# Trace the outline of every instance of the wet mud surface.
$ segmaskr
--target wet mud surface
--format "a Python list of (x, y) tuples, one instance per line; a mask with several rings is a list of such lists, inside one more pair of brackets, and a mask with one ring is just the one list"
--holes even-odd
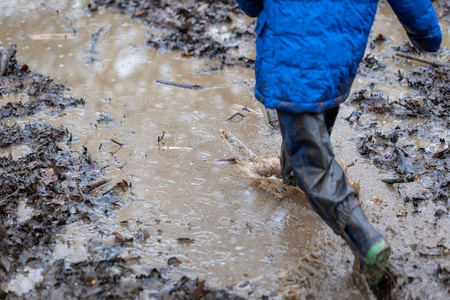
[[(0, 114), (0, 270), (0, 298), (15, 299), (127, 299), (139, 297), (143, 299), (283, 299), (362, 299), (446, 298), (450, 291), (449, 188), (450, 137), (449, 52), (444, 47), (438, 55), (424, 55), (407, 43), (404, 33), (386, 31), (383, 26), (394, 20), (383, 1), (350, 100), (342, 108), (332, 137), (339, 162), (343, 163), (350, 180), (358, 179), (362, 206), (374, 226), (385, 234), (394, 249), (385, 283), (376, 290), (371, 290), (353, 265), (353, 256), (343, 241), (326, 228), (314, 232), (315, 219), (304, 217), (314, 213), (309, 207), (301, 222), (284, 214), (282, 210), (305, 205), (300, 201), (289, 203), (289, 198), (299, 199), (301, 193), (289, 191), (272, 172), (264, 176), (254, 168), (277, 169), (277, 145), (266, 144), (277, 133), (273, 130), (259, 131), (251, 148), (260, 143), (259, 160), (242, 162), (233, 181), (244, 180), (244, 189), (255, 187), (262, 190), (256, 202), (260, 205), (269, 198), (276, 198), (277, 209), (267, 213), (312, 230), (314, 237), (309, 241), (298, 231), (289, 232), (280, 239), (270, 236), (264, 237), (264, 243), (285, 244), (283, 250), (297, 258), (275, 278), (262, 274), (277, 285), (265, 288), (248, 275), (251, 263), (272, 262), (275, 256), (271, 253), (259, 261), (251, 257), (237, 269), (227, 267), (235, 258), (224, 253), (212, 272), (206, 271), (209, 261), (199, 264), (201, 279), (194, 273), (182, 277), (175, 271), (189, 264), (189, 257), (170, 243), (167, 249), (161, 248), (170, 225), (175, 226), (177, 246), (186, 249), (204, 248), (203, 256), (223, 254), (206, 248), (216, 246), (223, 241), (232, 245), (241, 256), (242, 245), (233, 241), (255, 236), (271, 224), (245, 220), (247, 216), (241, 212), (235, 219), (223, 215), (215, 227), (230, 223), (232, 231), (224, 234), (230, 241), (214, 238), (214, 233), (194, 232), (190, 229), (209, 218), (188, 210), (196, 218), (177, 218), (179, 207), (167, 212), (163, 206), (146, 208), (132, 197), (140, 188), (131, 188), (131, 175), (117, 182), (108, 180), (110, 168), (93, 155), (112, 143), (119, 149), (108, 153), (119, 172), (136, 172), (147, 159), (147, 152), (135, 164), (126, 151), (127, 145), (120, 136), (95, 139), (95, 152), (90, 144), (81, 144), (72, 128), (48, 124), (43, 120), (28, 121), (24, 117), (38, 115), (52, 120), (77, 107), (76, 116), (87, 105), (83, 99), (70, 96), (70, 87), (35, 72), (26, 64), (17, 60), (14, 46), (2, 49), (0, 91), (3, 98)], [(93, 18), (100, 18), (102, 9), (111, 8), (144, 23), (151, 33), (145, 45), (163, 51), (173, 51), (175, 57), (183, 59), (194, 57), (210, 65), (201, 72), (226, 71), (228, 67), (253, 68), (253, 50), (238, 45), (254, 42), (254, 22), (245, 19), (233, 0), (211, 1), (113, 1), (93, 0), (83, 3), (83, 10)], [(98, 26), (90, 32), (90, 43), (85, 45), (82, 63), (93, 69), (106, 61), (101, 43), (111, 29), (107, 26)], [(89, 258), (79, 259), (73, 255), (57, 253), (57, 246), (70, 230), (78, 230), (89, 225), (96, 236), (83, 240), (83, 251)], [(128, 104), (120, 104), (118, 114), (104, 110), (92, 117), (93, 127), (105, 130), (127, 121), (123, 112)], [(211, 283), (205, 274), (238, 273), (242, 271), (245, 279), (236, 284)], [(440, 20), (448, 27), (449, 8), (445, 1), (433, 1)], [(168, 151), (162, 155), (174, 171), (178, 169), (184, 154), (172, 154)], [(251, 119), (243, 109), (237, 117), (220, 125), (237, 126)], [(155, 183), (150, 189), (176, 192), (168, 180)], [(195, 87), (214, 86), (209, 81), (200, 85), (176, 84), (190, 92), (201, 92)], [(249, 78), (241, 95), (250, 98), (253, 80)], [(298, 250), (286, 241), (303, 239), (306, 246)], [(205, 121), (200, 107), (187, 118)], [(184, 207), (195, 207), (195, 202), (182, 192)], [(77, 23), (63, 17), (72, 32), (78, 33)], [(157, 138), (168, 144), (177, 140), (169, 134), (164, 138), (164, 133)], [(236, 159), (225, 158), (226, 167), (211, 169), (222, 173), (231, 168), (228, 162)], [(244, 195), (231, 191), (241, 206), (246, 205)], [(172, 149), (195, 149), (180, 142)], [(191, 157), (187, 167), (195, 171), (195, 160)], [(207, 131), (200, 128), (201, 139), (209, 139)], [(162, 260), (157, 269), (147, 261)], [(28, 102), (10, 101), (12, 97), (26, 98)], [(115, 102), (104, 94), (102, 103)], [(157, 103), (157, 113), (168, 105)], [(191, 185), (202, 188), (195, 180)], [(443, 34), (448, 47), (448, 34)], [(209, 200), (206, 192), (199, 195)], [(74, 240), (68, 244), (76, 249)], [(220, 180), (231, 180), (223, 175)]]
[[(219, 70), (226, 66), (235, 66), (252, 68), (254, 63), (253, 59), (240, 55), (237, 51), (239, 43), (243, 41), (255, 41), (255, 21), (244, 28), (233, 26), (233, 20), (237, 16), (244, 17), (235, 0), (225, 0), (215, 1), (205, 0), (190, 2), (192, 1), (151, 1), (145, 0), (127, 1), (93, 0), (89, 6), (90, 12), (95, 12), (99, 7), (114, 8), (123, 13), (131, 14), (134, 18), (138, 18), (159, 32), (152, 34), (146, 44), (151, 47), (163, 50), (178, 50), (183, 57), (202, 57), (213, 61), (209, 71)], [(207, 30), (228, 24), (230, 27), (224, 40), (217, 40)]]
[(27, 96), (31, 99), (24, 103), (20, 102), (9, 102), (0, 108), (0, 120), (11, 117), (20, 117), (34, 114), (44, 107), (51, 107), (57, 110), (63, 110), (68, 107), (73, 107), (85, 104), (84, 99), (78, 99), (65, 95), (66, 88), (63, 84), (54, 82), (54, 80), (47, 76), (44, 76), (31, 70), (26, 63), (19, 64), (16, 58), (17, 46), (13, 44), (8, 48), (2, 50), (1, 57), (1, 62), (0, 95), (5, 96), (19, 93), (23, 96)]
[[(147, 273), (138, 275), (129, 267), (117, 250), (127, 242), (145, 240), (150, 233), (143, 231), (130, 239), (118, 236), (114, 245), (92, 245), (92, 257), (97, 258), (78, 263), (66, 263), (63, 259), (51, 262), (55, 235), (63, 230), (64, 226), (76, 222), (96, 223), (102, 217), (112, 214), (124, 201), (114, 190), (118, 185), (99, 193), (92, 193), (96, 189), (110, 182), (101, 178), (104, 167), (98, 164), (85, 147), (82, 151), (68, 151), (61, 148), (71, 144), (73, 136), (67, 129), (61, 126), (57, 127), (41, 122), (26, 124), (23, 128), (15, 122), (13, 118), (35, 114), (44, 106), (59, 109), (84, 104), (83, 100), (64, 95), (65, 87), (49, 78), (32, 72), (27, 68), (19, 67), (14, 51), (9, 57), (2, 78), (2, 95), (9, 95), (21, 92), (34, 97), (28, 106), (9, 102), (0, 109), (4, 120), (0, 123), (0, 149), (6, 149), (16, 146), (24, 146), (29, 149), (20, 157), (13, 157), (11, 153), (0, 158), (0, 285), (10, 282), (19, 270), (31, 266), (41, 269), (42, 280), (31, 292), (18, 294), (0, 289), (0, 298), (5, 299), (119, 299), (131, 299), (143, 294), (154, 299), (241, 299), (223, 290), (213, 290), (207, 287), (205, 282), (184, 277), (178, 280), (167, 278), (168, 269), (149, 269)], [(19, 216), (19, 206), (22, 202), (33, 211), (24, 218)], [(168, 265), (175, 264), (169, 260)], [(16, 49), (13, 44), (10, 49)]]
[[(388, 95), (374, 89), (356, 91), (350, 101), (360, 107), (348, 117), (348, 121), (354, 124), (356, 129), (362, 131), (373, 131), (360, 140), (358, 150), (361, 155), (372, 160), (377, 167), (394, 173), (395, 176), (405, 179), (405, 182), (420, 181), (423, 185), (423, 191), (413, 196), (406, 196), (405, 201), (412, 201), (416, 207), (419, 201), (433, 201), (443, 205), (440, 209), (438, 215), (447, 214), (449, 206), (448, 200), (450, 196), (450, 167), (449, 163), (450, 145), (447, 134), (450, 127), (450, 88), (450, 61), (441, 65), (415, 68), (405, 74), (398, 74), (397, 84), (405, 84), (417, 97), (406, 97), (395, 100), (390, 100)], [(384, 116), (389, 116), (401, 120), (395, 128), (386, 131), (379, 128), (377, 119), (364, 122), (359, 121), (360, 116), (368, 113), (373, 113)], [(415, 144), (413, 139), (418, 139), (437, 146), (433, 152), (430, 148)], [(410, 122), (413, 118), (417, 122)]]
[[(394, 86), (405, 86), (411, 95), (396, 99), (390, 99), (389, 95), (377, 89), (381, 81), (369, 80), (368, 87), (354, 92), (350, 100), (357, 108), (345, 119), (358, 132), (364, 133), (361, 138), (354, 140), (359, 154), (370, 161), (379, 169), (388, 173), (380, 180), (397, 192), (398, 196), (409, 209), (397, 211), (396, 216), (398, 220), (406, 219), (409, 213), (414, 220), (410, 224), (418, 224), (429, 223), (435, 230), (434, 241), (420, 246), (421, 237), (409, 245), (416, 255), (418, 261), (432, 266), (432, 281), (441, 284), (442, 294), (438, 298), (443, 297), (444, 291), (450, 292), (447, 273), (450, 250), (447, 237), (448, 233), (450, 186), (450, 144), (449, 140), (450, 118), (450, 60), (437, 63), (423, 59), (417, 50), (409, 47), (394, 47), (395, 51), (408, 54), (409, 62), (417, 61), (424, 66), (416, 67), (404, 73), (399, 70), (389, 83)], [(411, 257), (402, 253), (392, 265), (391, 283), (386, 290), (374, 291), (378, 298), (392, 297), (403, 298), (409, 284), (417, 284), (417, 278), (423, 280), (425, 269), (414, 267), (419, 271), (408, 275), (406, 280), (402, 271), (395, 273), (404, 265), (398, 261), (408, 261)], [(382, 120), (386, 118), (395, 119), (395, 126), (386, 126)], [(377, 62), (370, 65), (374, 73), (381, 72)], [(398, 56), (394, 59), (405, 59), (405, 56)], [(382, 201), (375, 197), (373, 201)]]

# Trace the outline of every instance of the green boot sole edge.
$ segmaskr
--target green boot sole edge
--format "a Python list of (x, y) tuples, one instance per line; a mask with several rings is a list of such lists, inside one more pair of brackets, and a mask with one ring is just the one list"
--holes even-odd
[(366, 278), (370, 287), (374, 287), (378, 285), (382, 280), (384, 276), (385, 272), (386, 264), (392, 252), (392, 250), (386, 239), (382, 239), (371, 246), (364, 260), (364, 266), (362, 272)]

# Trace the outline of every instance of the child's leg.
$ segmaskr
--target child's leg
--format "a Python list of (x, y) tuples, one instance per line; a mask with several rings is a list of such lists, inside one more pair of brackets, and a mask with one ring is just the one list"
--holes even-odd
[(299, 114), (277, 111), (283, 139), (281, 161), (283, 167), (290, 167), (297, 180), (300, 187), (304, 191), (313, 207), (322, 218), (334, 231), (345, 239), (361, 263), (363, 272), (371, 285), (376, 285), (383, 276), (385, 264), (391, 252), (390, 247), (382, 235), (370, 225), (361, 209), (355, 191), (347, 182), (345, 174), (335, 160), (329, 135), (337, 114), (337, 110), (316, 114)]
[(336, 120), (339, 110), (339, 106), (337, 106), (335, 107), (324, 111), (325, 121), (328, 133), (331, 137), (332, 130)]
[(359, 206), (355, 191), (347, 182), (345, 174), (335, 160), (329, 136), (325, 113), (315, 114), (298, 114), (281, 111), (277, 111), (283, 138), (282, 157), (282, 166), (290, 165), (298, 181), (300, 187), (306, 194), (313, 207), (324, 220), (336, 233), (341, 234), (343, 231), (347, 220), (354, 208)]
[[(298, 181), (293, 171), (292, 167), (286, 158), (286, 146), (283, 138), (281, 149), (280, 159), (281, 167), (281, 173), (284, 184), (292, 186), (299, 186)], [(332, 108), (324, 112), (325, 124), (329, 135), (331, 135), (332, 130), (339, 111), (339, 106), (334, 107), (336, 108)]]

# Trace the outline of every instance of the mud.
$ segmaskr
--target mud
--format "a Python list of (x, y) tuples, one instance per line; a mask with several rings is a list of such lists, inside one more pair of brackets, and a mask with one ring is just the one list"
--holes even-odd
[[(56, 234), (61, 232), (67, 224), (79, 222), (99, 224), (99, 219), (112, 214), (124, 201), (115, 191), (115, 187), (129, 186), (126, 182), (99, 192), (94, 192), (98, 187), (109, 184), (110, 180), (102, 179), (104, 166), (98, 164), (85, 147), (81, 151), (65, 150), (73, 140), (72, 134), (62, 126), (56, 127), (40, 122), (34, 122), (23, 127), (14, 122), (14, 118), (37, 113), (42, 106), (56, 107), (61, 109), (85, 103), (82, 99), (77, 99), (63, 95), (66, 90), (65, 85), (56, 83), (52, 79), (30, 71), (21, 71), (13, 52), (9, 55), (2, 82), (2, 94), (7, 95), (21, 92), (32, 96), (37, 100), (29, 100), (35, 105), (26, 105), (16, 110), (8, 110), (17, 104), (10, 102), (1, 108), (3, 121), (0, 125), (0, 149), (8, 149), (15, 146), (25, 146), (29, 148), (26, 154), (18, 157), (13, 157), (11, 153), (0, 157), (0, 286), (10, 282), (19, 270), (27, 269), (32, 266), (40, 270), (42, 280), (36, 284), (33, 290), (26, 293), (19, 293), (1, 288), (0, 295), (1, 299), (77, 299), (101, 299), (134, 298), (144, 295), (153, 299), (242, 299), (231, 295), (226, 290), (214, 290), (207, 287), (204, 281), (194, 280), (184, 277), (178, 280), (170, 279), (167, 275), (171, 270), (169, 261), (168, 268), (159, 270), (149, 268), (147, 273), (136, 274), (127, 264), (117, 250), (127, 242), (147, 240), (149, 233), (141, 230), (134, 238), (124, 239), (118, 233), (114, 245), (96, 245), (91, 247), (93, 260), (76, 263), (70, 263), (60, 259), (52, 263), (51, 257)], [(20, 218), (19, 204), (24, 203), (33, 210), (33, 215)], [(110, 122), (108, 117), (100, 116), (99, 122)], [(10, 49), (16, 49), (14, 44)]]
[[(1, 157), (1, 194), (2, 224), (3, 238), (1, 242), (2, 260), (1, 279), (3, 283), (10, 279), (19, 266), (23, 266), (32, 261), (45, 261), (51, 252), (50, 244), (54, 241), (54, 235), (62, 226), (80, 219), (93, 221), (96, 209), (98, 213), (109, 213), (111, 204), (120, 200), (110, 193), (96, 199), (85, 193), (87, 185), (100, 174), (100, 168), (93, 163), (87, 151), (76, 155), (63, 150), (59, 147), (59, 143), (70, 142), (70, 135), (64, 128), (57, 128), (41, 123), (34, 123), (26, 126), (23, 130), (17, 125), (8, 126), (3, 123), (0, 127), (0, 134), (2, 138), (1, 148), (9, 147), (15, 145), (26, 145), (31, 149), (29, 153), (22, 157), (15, 159), (10, 155)], [(17, 212), (19, 200), (24, 200), (27, 205), (32, 206), (35, 213), (32, 217), (24, 222), (19, 222)]]
[[(423, 55), (410, 45), (383, 0), (349, 104), (343, 106), (332, 137), (336, 153), (350, 179), (361, 185), (360, 198), (363, 208), (374, 226), (385, 234), (394, 250), (385, 284), (373, 292), (353, 265), (353, 256), (343, 241), (322, 225), (299, 191), (283, 186), (276, 174), (279, 137), (266, 120), (239, 109), (239, 114), (225, 122), (235, 111), (228, 108), (236, 101), (263, 113), (252, 95), (253, 78), (242, 78), (253, 63), (254, 22), (244, 18), (234, 2), (229, 1), (91, 1), (90, 5), (76, 1), (85, 11), (82, 16), (59, 10), (64, 1), (53, 1), (50, 11), (63, 29), (76, 33), (79, 39), (49, 45), (59, 57), (43, 54), (51, 60), (44, 64), (39, 52), (28, 54), (28, 62), (46, 68), (46, 73), (66, 81), (89, 101), (71, 97), (67, 87), (37, 73), (10, 54), (2, 55), (1, 91), (5, 102), (0, 132), (1, 150), (0, 281), (0, 298), (21, 299), (68, 298), (216, 299), (244, 297), (250, 299), (297, 299), (344, 298), (363, 299), (447, 298), (449, 291), (449, 266), (448, 163), (449, 158), (448, 89), (448, 51), (445, 47), (436, 55)], [(107, 48), (124, 47), (123, 34), (115, 46), (107, 41), (117, 23), (91, 23), (85, 31), (86, 20), (113, 19), (117, 16), (104, 8), (111, 8), (146, 24), (152, 34), (145, 45), (159, 50), (151, 65), (143, 62), (154, 52), (142, 52), (141, 44), (124, 50), (125, 57), (144, 56), (135, 61), (125, 59)], [(231, 160), (218, 131), (229, 126), (259, 156), (252, 160)], [(448, 7), (445, 1), (433, 1), (442, 22), (448, 21)], [(233, 92), (227, 93), (222, 89), (202, 90), (223, 85), (224, 81)], [(162, 79), (177, 86), (150, 85)], [(69, 124), (65, 127), (34, 121), (40, 117), (53, 124)], [(397, 53), (412, 56), (431, 63), (400, 57)], [(114, 67), (125, 69), (117, 71), (121, 84), (116, 84)], [(21, 45), (18, 55), (31, 51)], [(14, 97), (26, 99), (26, 103), (13, 102)], [(444, 42), (449, 48), (448, 33), (444, 31)], [(276, 128), (276, 119), (271, 115), (269, 122)], [(136, 68), (150, 71), (132, 74)], [(238, 171), (228, 163), (237, 162)], [(208, 80), (200, 77), (207, 70)], [(210, 65), (199, 71), (205, 61)], [(142, 26), (137, 22), (125, 26)], [(182, 66), (171, 69), (170, 64)]]
[[(158, 32), (151, 34), (149, 39), (146, 43), (148, 46), (163, 50), (179, 50), (182, 57), (202, 57), (216, 62), (208, 71), (221, 69), (225, 66), (236, 66), (248, 68), (253, 68), (254, 60), (238, 53), (239, 44), (246, 40), (254, 41), (256, 36), (254, 32), (255, 22), (251, 23), (245, 28), (233, 26), (232, 22), (237, 16), (242, 18), (243, 14), (234, 0), (227, 0), (213, 1), (209, 0), (195, 1), (164, 1), (156, 0), (152, 1), (144, 0), (124, 1), (102, 0), (92, 0), (88, 7), (91, 12), (97, 11), (99, 7), (114, 8), (123, 13), (131, 14), (133, 18), (139, 18)], [(222, 41), (218, 40), (211, 34), (204, 34), (209, 30), (223, 25), (232, 26), (227, 32), (227, 37)]]
[(442, 19), (446, 19), (449, 20), (450, 18), (450, 5), (447, 0), (432, 0), (433, 6), (435, 10), (438, 17), (438, 18)]
[(127, 265), (126, 261), (119, 257), (114, 257), (107, 259), (74, 263), (68, 265), (62, 260), (57, 261), (49, 268), (44, 271), (42, 282), (36, 285), (35, 290), (19, 297), (12, 295), (7, 299), (25, 299), (29, 298), (36, 299), (134, 299), (138, 297), (144, 297), (151, 299), (244, 299), (239, 297), (231, 295), (224, 290), (212, 290), (206, 286), (204, 281), (194, 280), (184, 277), (175, 282), (165, 276), (166, 270), (149, 269), (147, 273), (137, 276)]
[(63, 110), (69, 107), (73, 107), (85, 104), (84, 100), (65, 95), (67, 89), (64, 84), (54, 82), (52, 78), (42, 75), (31, 70), (27, 64), (19, 64), (16, 57), (16, 45), (12, 44), (8, 49), (2, 49), (1, 62), (0, 93), (3, 96), (20, 93), (21, 95), (30, 98), (26, 103), (18, 102), (9, 102), (0, 108), (0, 120), (12, 117), (21, 117), (35, 114), (44, 107), (48, 107), (58, 110)]
[[(374, 89), (356, 91), (351, 98), (352, 103), (357, 104), (359, 108), (357, 115), (372, 113), (396, 118), (402, 120), (395, 128), (387, 131), (379, 128), (378, 121), (370, 121), (361, 122), (357, 118), (355, 128), (361, 131), (373, 131), (362, 138), (358, 147), (359, 153), (373, 161), (376, 166), (384, 170), (396, 173), (401, 176), (409, 176), (421, 183), (423, 191), (412, 196), (405, 196), (405, 202), (412, 202), (416, 208), (419, 201), (433, 201), (444, 206), (446, 215), (449, 208), (448, 200), (450, 196), (450, 170), (449, 159), (450, 143), (446, 134), (450, 128), (450, 60), (442, 64), (430, 64), (425, 67), (415, 68), (405, 74), (401, 74), (395, 84), (405, 84), (416, 96), (390, 100), (388, 95)], [(415, 143), (413, 139), (425, 140), (429, 144), (440, 145), (433, 151)], [(374, 67), (374, 71), (378, 71), (378, 67)], [(413, 118), (417, 122), (410, 122)], [(442, 217), (441, 212), (438, 217)]]

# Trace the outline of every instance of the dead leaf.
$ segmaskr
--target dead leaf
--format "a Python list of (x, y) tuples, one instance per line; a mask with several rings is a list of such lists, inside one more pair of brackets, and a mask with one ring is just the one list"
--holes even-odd
[(44, 169), (40, 169), (40, 171), (41, 177), (43, 182), (47, 185), (50, 183), (57, 181), (58, 179), (57, 175), (55, 175), (53, 168), (48, 168)]

